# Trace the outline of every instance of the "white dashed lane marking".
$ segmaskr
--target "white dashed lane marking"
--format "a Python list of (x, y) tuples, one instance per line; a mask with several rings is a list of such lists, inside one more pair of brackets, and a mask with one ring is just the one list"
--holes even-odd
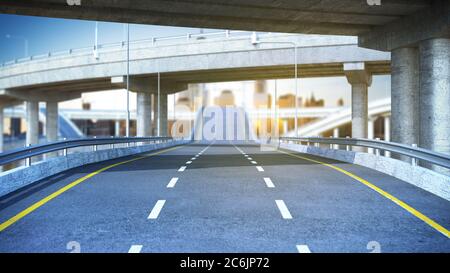
[(167, 200), (158, 200), (157, 202), (150, 213), (147, 219), (157, 219), (166, 201)]
[(308, 246), (306, 245), (297, 245), (297, 249), (299, 253), (311, 253), (311, 252)]
[(186, 164), (191, 164), (193, 162), (191, 161), (187, 161)]
[(277, 205), (279, 210), (280, 210), (281, 214), (284, 219), (292, 219), (292, 216), (283, 200), (275, 200), (276, 204)]
[(179, 168), (178, 172), (183, 172), (186, 168), (186, 166), (183, 166)]
[(274, 188), (275, 186), (270, 178), (264, 178), (264, 180), (268, 188)]
[(257, 162), (255, 161), (251, 161), (252, 164), (257, 164)]
[(177, 177), (173, 177), (170, 181), (167, 186), (167, 188), (173, 188), (177, 182), (179, 178)]
[(264, 169), (260, 166), (256, 166), (256, 169), (260, 172), (264, 172)]
[(142, 245), (132, 245), (129, 250), (128, 253), (140, 253), (143, 247)]

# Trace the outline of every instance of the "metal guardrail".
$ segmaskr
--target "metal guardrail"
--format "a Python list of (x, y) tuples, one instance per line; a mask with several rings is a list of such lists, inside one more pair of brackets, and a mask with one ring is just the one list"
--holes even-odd
[[(198, 33), (189, 33), (185, 35), (170, 36), (162, 37), (153, 37), (149, 39), (142, 39), (130, 41), (130, 46), (142, 44), (156, 46), (159, 42), (184, 40), (185, 41), (196, 40), (200, 40), (204, 39), (217, 37), (218, 38), (222, 37), (226, 38), (235, 37), (246, 37), (247, 34), (249, 38), (252, 32), (236, 30), (236, 31), (225, 30), (225, 31), (216, 32)], [(53, 52), (49, 52), (42, 54), (20, 58), (2, 63), (0, 63), (0, 67), (5, 67), (11, 65), (27, 62), (28, 61), (45, 59), (50, 57), (65, 56), (75, 54), (91, 53), (96, 50), (107, 49), (121, 49), (127, 45), (127, 41), (122, 41), (113, 43), (101, 44), (97, 46), (91, 46), (58, 51)]]
[(21, 160), (26, 160), (26, 165), (29, 166), (31, 162), (31, 158), (37, 156), (53, 152), (63, 151), (63, 155), (67, 155), (68, 149), (81, 147), (92, 146), (94, 151), (98, 150), (96, 146), (105, 145), (124, 144), (139, 143), (166, 142), (174, 140), (170, 137), (130, 137), (114, 138), (91, 138), (68, 140), (61, 141), (45, 144), (27, 147), (0, 153), (0, 166), (15, 162)]
[(305, 143), (309, 146), (310, 143), (327, 144), (331, 147), (334, 145), (339, 145), (346, 146), (348, 151), (350, 146), (357, 146), (375, 149), (377, 156), (380, 150), (386, 151), (397, 154), (407, 156), (413, 159), (411, 164), (416, 165), (418, 160), (450, 169), (450, 156), (448, 155), (421, 148), (414, 146), (410, 146), (403, 144), (378, 140), (354, 138), (330, 138), (308, 137), (280, 137), (280, 141), (288, 141)]

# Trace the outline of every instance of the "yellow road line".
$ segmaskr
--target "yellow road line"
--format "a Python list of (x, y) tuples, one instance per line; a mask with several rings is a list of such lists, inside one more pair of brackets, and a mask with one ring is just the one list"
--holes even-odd
[(58, 190), (30, 206), (24, 210), (14, 216), (0, 225), (0, 232), (1, 232), (21, 219), (34, 211), (48, 202), (57, 197), (68, 190), (96, 175), (114, 167), (146, 158), (163, 153), (173, 150), (181, 148), (181, 146), (170, 148), (146, 155), (113, 164), (110, 165), (95, 171), (76, 180)]
[(428, 217), (412, 207), (394, 196), (378, 187), (366, 180), (354, 174), (336, 166), (316, 160), (290, 153), (285, 151), (279, 150), (279, 152), (295, 157), (322, 165), (333, 169), (350, 177), (354, 179), (375, 191), (384, 197), (390, 200), (410, 213), (414, 216), (421, 220), (448, 238), (450, 238), (450, 231), (445, 228)]

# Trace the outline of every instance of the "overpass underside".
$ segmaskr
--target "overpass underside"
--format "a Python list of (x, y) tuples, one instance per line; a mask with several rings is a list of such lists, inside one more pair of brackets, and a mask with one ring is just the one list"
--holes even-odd
[[(74, 185), (74, 182), (98, 170), (131, 159), (125, 158), (80, 167), (42, 181), (37, 185), (13, 193), (0, 200), (0, 252), (65, 252), (75, 241), (83, 252), (272, 252), (295, 252), (307, 250), (313, 252), (369, 252), (369, 247), (376, 243), (382, 252), (449, 252), (450, 240), (443, 234), (405, 209), (367, 185), (374, 186), (394, 195), (430, 218), (446, 226), (450, 223), (449, 202), (400, 180), (367, 168), (310, 155), (286, 151), (263, 151), (255, 144), (237, 145), (233, 143), (219, 144), (211, 142), (205, 145), (195, 144), (171, 148), (135, 161), (116, 166), (92, 175), (82, 183)], [(44, 198), (63, 187), (67, 189), (50, 200)], [(355, 177), (363, 179), (369, 184), (360, 183)], [(32, 205), (45, 200), (37, 207)]]

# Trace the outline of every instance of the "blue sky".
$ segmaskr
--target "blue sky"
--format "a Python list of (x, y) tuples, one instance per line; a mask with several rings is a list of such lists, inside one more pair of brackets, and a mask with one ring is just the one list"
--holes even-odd
[[(28, 40), (29, 46), (29, 55), (37, 55), (52, 51), (56, 51), (89, 46), (94, 45), (95, 29), (95, 21), (73, 20), (48, 18), (44, 17), (22, 16), (0, 14), (0, 62), (8, 61), (24, 57), (24, 40), (15, 38), (10, 39), (6, 38), (8, 34), (15, 37), (24, 37)], [(155, 36), (165, 36), (180, 35), (188, 33), (198, 33), (200, 29), (189, 28), (141, 25), (132, 24), (130, 27), (130, 39), (133, 40), (149, 38)], [(125, 39), (125, 29), (124, 24), (119, 23), (99, 22), (99, 44), (106, 43), (118, 42)], [(205, 29), (204, 32), (214, 31)]]

